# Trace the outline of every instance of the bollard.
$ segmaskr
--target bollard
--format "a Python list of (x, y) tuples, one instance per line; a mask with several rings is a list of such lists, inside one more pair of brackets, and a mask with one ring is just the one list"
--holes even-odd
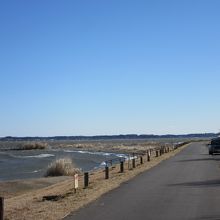
[(124, 162), (122, 160), (120, 163), (120, 172), (123, 173), (124, 171)]
[(84, 174), (84, 188), (87, 188), (89, 184), (89, 174), (90, 173), (86, 172)]
[(137, 167), (135, 165), (135, 159), (133, 157), (132, 162), (132, 168), (133, 168)]
[(0, 220), (3, 220), (4, 218), (4, 198), (2, 197), (0, 197)]
[(143, 164), (143, 158), (144, 157), (140, 156), (140, 164)]
[(148, 150), (147, 155), (147, 160), (149, 163), (150, 159), (150, 152)]
[(107, 165), (105, 168), (105, 179), (109, 179), (109, 167)]
[(156, 151), (156, 157), (158, 157), (159, 156), (158, 151), (157, 149)]

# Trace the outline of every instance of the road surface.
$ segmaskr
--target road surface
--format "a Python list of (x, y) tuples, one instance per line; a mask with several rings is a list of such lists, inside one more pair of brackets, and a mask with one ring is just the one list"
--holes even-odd
[(210, 156), (204, 143), (192, 143), (177, 155), (161, 163), (157, 166), (128, 182), (123, 184), (118, 188), (106, 194), (99, 199), (65, 218), (65, 220), (139, 220), (143, 219), (150, 220), (207, 220), (220, 220), (220, 155)]

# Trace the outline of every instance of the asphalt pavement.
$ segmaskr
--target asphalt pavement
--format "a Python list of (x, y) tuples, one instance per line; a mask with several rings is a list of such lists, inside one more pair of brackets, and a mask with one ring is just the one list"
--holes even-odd
[(140, 219), (152, 220), (220, 220), (220, 155), (216, 155), (212, 156), (208, 155), (207, 147), (202, 143), (192, 143), (175, 156), (167, 160), (160, 163), (160, 164), (129, 181), (123, 184), (118, 188), (106, 194), (97, 200), (65, 218), (65, 220), (142, 220)]

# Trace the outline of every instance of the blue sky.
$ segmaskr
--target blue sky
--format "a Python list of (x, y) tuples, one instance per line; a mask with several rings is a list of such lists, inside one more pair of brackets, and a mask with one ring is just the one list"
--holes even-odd
[(220, 90), (220, 27), (220, 1), (216, 0), (142, 0), (92, 0), (67, 0), (63, 1), (49, 0), (26, 1), (22, 0), (1, 0), (0, 5), (0, 121), (0, 136), (33, 136), (78, 135), (124, 134), (130, 133), (145, 134), (164, 134), (171, 133), (176, 134), (206, 132), (219, 132), (220, 126), (220, 102), (219, 98)]

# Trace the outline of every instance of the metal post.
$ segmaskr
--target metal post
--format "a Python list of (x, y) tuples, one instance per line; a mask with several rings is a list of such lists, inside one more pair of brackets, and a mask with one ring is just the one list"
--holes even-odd
[(4, 218), (4, 198), (2, 197), (0, 197), (0, 220), (3, 220)]
[(105, 179), (109, 179), (109, 167), (107, 165), (105, 168)]
[(123, 173), (124, 171), (124, 162), (122, 160), (120, 163), (120, 172)]
[(86, 172), (84, 174), (84, 188), (87, 188), (89, 184), (89, 174), (90, 173)]

